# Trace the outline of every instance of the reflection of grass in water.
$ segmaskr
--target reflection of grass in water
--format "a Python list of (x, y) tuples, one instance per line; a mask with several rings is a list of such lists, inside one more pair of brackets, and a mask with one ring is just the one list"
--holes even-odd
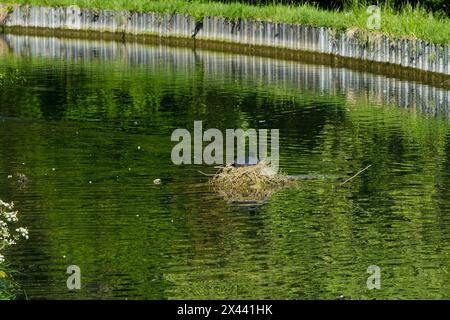
[[(305, 290), (303, 297), (335, 297), (343, 291), (344, 295), (354, 298), (377, 295), (384, 297), (440, 297), (436, 288), (445, 288), (445, 270), (438, 271), (436, 259), (442, 259), (442, 266), (448, 259), (441, 252), (445, 247), (446, 218), (436, 209), (423, 222), (417, 214), (427, 214), (426, 207), (445, 208), (446, 202), (436, 205), (436, 201), (445, 201), (446, 197), (436, 198), (435, 175), (440, 172), (438, 166), (443, 162), (434, 160), (434, 149), (445, 156), (445, 137), (448, 127), (442, 122), (418, 116), (400, 109), (364, 107), (360, 101), (346, 115), (343, 123), (330, 121), (322, 130), (320, 143), (314, 146), (315, 161), (324, 159), (336, 166), (340, 175), (350, 176), (365, 166), (364, 159), (369, 158), (376, 164), (364, 176), (370, 192), (370, 199), (359, 199), (358, 192), (364, 181), (361, 176), (342, 188), (334, 190), (328, 180), (300, 181), (298, 188), (289, 188), (273, 194), (269, 203), (256, 214), (242, 213), (234, 216), (222, 211), (218, 204), (211, 210), (205, 205), (202, 211), (215, 211), (199, 216), (197, 208), (190, 208), (193, 217), (184, 225), (185, 203), (190, 203), (182, 189), (175, 189), (177, 200), (169, 209), (181, 222), (170, 223), (170, 219), (153, 219), (159, 204), (167, 205), (166, 198), (147, 191), (138, 194), (126, 185), (117, 198), (123, 210), (117, 210), (116, 217), (122, 217), (125, 212), (133, 214), (126, 201), (142, 198), (146, 207), (152, 207), (153, 214), (140, 217), (153, 221), (150, 228), (138, 219), (126, 228), (120, 228), (98, 241), (97, 230), (109, 223), (108, 214), (91, 223), (95, 227), (75, 237), (77, 241), (62, 243), (57, 238), (72, 236), (73, 230), (63, 228), (49, 230), (50, 249), (43, 247), (44, 252), (54, 256), (63, 250), (75, 251), (79, 259), (96, 257), (98, 251), (119, 252), (124, 239), (131, 234), (139, 236), (136, 242), (152, 254), (150, 261), (158, 267), (172, 263), (188, 267), (172, 272), (162, 268), (165, 278), (178, 286), (169, 292), (171, 296), (186, 298), (186, 292), (205, 297), (263, 297), (268, 292), (272, 298), (295, 298), (301, 294), (296, 291)], [(404, 139), (395, 144), (404, 146), (407, 156), (409, 148), (419, 145), (422, 150), (413, 161), (424, 165), (424, 170), (416, 173), (401, 168), (404, 175), (389, 174), (394, 160), (383, 150), (389, 146), (392, 132), (400, 132)], [(47, 130), (28, 130), (23, 132), (15, 147), (36, 163), (44, 163), (58, 148), (48, 148)], [(98, 145), (112, 146), (100, 150), (99, 159), (110, 159), (115, 146), (105, 134), (86, 135), (93, 144), (81, 144), (65, 131), (56, 131), (64, 143), (80, 148), (79, 154), (98, 152)], [(70, 199), (51, 192), (54, 181), (50, 181), (38, 191), (39, 197), (56, 208), (61, 205), (80, 206), (80, 199), (91, 199), (92, 195), (85, 188), (75, 191)], [(131, 272), (135, 281), (142, 281), (142, 275), (149, 270), (147, 261), (136, 267), (133, 263), (142, 259), (142, 250), (135, 250), (115, 267), (121, 272)], [(376, 261), (385, 271), (381, 291), (365, 291), (365, 268)], [(181, 247), (179, 256), (163, 254), (186, 238), (177, 232), (177, 227), (197, 238), (194, 254), (184, 255), (187, 247)], [(82, 181), (93, 174), (89, 167), (73, 170), (64, 179), (64, 191), (72, 187), (73, 181)], [(47, 214), (52, 226), (85, 221), (80, 214), (73, 218), (61, 215), (54, 209)], [(101, 198), (82, 203), (91, 208), (100, 200), (103, 207), (116, 208), (116, 199)], [(70, 167), (80, 166), (79, 158), (67, 152), (62, 160)], [(117, 186), (104, 183), (101, 190), (116, 195)], [(166, 152), (162, 143), (145, 140), (158, 149), (157, 155)], [(312, 171), (324, 173), (322, 163), (317, 161)], [(123, 164), (135, 160), (134, 155), (124, 154)], [(418, 185), (408, 185), (413, 173)], [(385, 267), (387, 263), (395, 264), (395, 269)], [(133, 138), (132, 144), (137, 145), (139, 138)], [(14, 140), (7, 139), (5, 143), (13, 145)], [(147, 168), (155, 161), (145, 161)], [(416, 285), (414, 289), (410, 284), (412, 279)], [(198, 206), (197, 195), (192, 194)], [(221, 245), (229, 250), (222, 250)]]
[[(245, 219), (245, 228), (229, 227), (226, 240), (233, 243), (229, 251), (224, 250), (220, 265), (209, 265), (211, 251), (199, 250), (188, 271), (184, 273), (170, 273), (164, 276), (171, 283), (168, 295), (172, 298), (213, 299), (264, 299), (269, 298), (286, 299), (310, 298), (318, 295), (317, 287), (328, 289), (319, 296), (322, 298), (335, 299), (343, 292), (346, 297), (359, 298), (365, 285), (364, 275), (353, 277), (353, 283), (347, 283), (346, 275), (342, 273), (346, 259), (346, 252), (349, 248), (348, 244), (351, 240), (350, 230), (339, 226), (345, 226), (349, 217), (346, 212), (351, 212), (352, 202), (344, 197), (349, 193), (348, 189), (336, 188), (337, 182), (324, 179), (298, 181), (291, 187), (275, 193), (262, 211), (255, 215), (239, 214), (240, 219)], [(301, 208), (302, 200), (314, 199), (303, 206), (318, 210), (314, 215), (305, 214)], [(335, 235), (341, 238), (334, 244), (337, 252), (329, 251), (328, 240)], [(335, 210), (337, 216), (335, 222), (326, 226), (321, 224), (334, 219), (331, 210)], [(351, 275), (358, 275), (358, 268), (354, 267)], [(316, 225), (323, 228), (316, 231)], [(257, 226), (255, 233), (251, 231)], [(200, 267), (207, 264), (208, 268)]]
[[(200, 281), (196, 279), (193, 281), (186, 281), (185, 275), (169, 274), (164, 277), (171, 283), (172, 290), (168, 299), (225, 299), (238, 296), (236, 282), (231, 281), (229, 282), (217, 280), (212, 280), (204, 279)], [(202, 278), (202, 274), (200, 272), (197, 274), (191, 274), (190, 277), (197, 278)]]
[(16, 84), (25, 82), (25, 79), (22, 74), (18, 69), (10, 69), (5, 72), (1, 73), (0, 74), (0, 86)]

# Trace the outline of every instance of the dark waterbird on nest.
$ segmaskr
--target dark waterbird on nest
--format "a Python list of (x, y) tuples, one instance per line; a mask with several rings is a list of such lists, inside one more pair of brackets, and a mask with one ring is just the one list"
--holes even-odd
[(257, 164), (259, 162), (257, 157), (253, 156), (247, 156), (243, 157), (239, 157), (234, 161), (231, 164), (231, 166), (236, 167), (240, 167), (253, 166)]

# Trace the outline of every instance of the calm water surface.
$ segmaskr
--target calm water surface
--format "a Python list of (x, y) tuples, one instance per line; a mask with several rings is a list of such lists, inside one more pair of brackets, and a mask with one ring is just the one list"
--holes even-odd
[[(344, 69), (182, 48), (95, 41), (42, 38), (7, 35), (0, 39), (0, 73), (15, 73), (25, 80), (2, 84), (0, 91), (0, 200), (13, 201), (20, 212), (22, 224), (30, 228), (30, 238), (7, 251), (7, 260), (20, 272), (16, 277), (21, 287), (18, 297), (33, 299), (180, 299), (213, 298), (334, 299), (342, 295), (350, 299), (450, 298), (450, 127), (447, 119), (449, 107), (449, 91)], [(300, 183), (297, 187), (278, 192), (260, 208), (231, 207), (207, 187), (208, 178), (196, 171), (213, 172), (213, 168), (206, 166), (176, 166), (172, 164), (170, 135), (175, 128), (193, 128), (193, 120), (202, 120), (205, 128), (280, 128), (280, 167), (290, 175), (308, 174), (325, 177)], [(70, 292), (66, 286), (68, 265), (79, 265), (82, 273), (82, 290)], [(367, 290), (366, 283), (370, 264), (381, 267), (381, 290)], [(339, 183), (368, 165), (370, 169), (343, 187)], [(29, 177), (25, 186), (16, 182), (19, 172)], [(152, 183), (157, 177), (164, 181), (160, 186)]]

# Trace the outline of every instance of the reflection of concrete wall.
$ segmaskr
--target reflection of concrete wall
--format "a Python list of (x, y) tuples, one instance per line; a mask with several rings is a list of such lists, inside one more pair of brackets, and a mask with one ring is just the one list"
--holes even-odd
[[(358, 39), (358, 33), (352, 32), (336, 32), (328, 28), (245, 20), (233, 21), (218, 17), (204, 17), (203, 26), (196, 34), (196, 38), (293, 49), (311, 51), (381, 62), (385, 62), (450, 75), (450, 50), (448, 45), (436, 45), (417, 40), (395, 40), (385, 36), (375, 37), (369, 41)], [(150, 34), (188, 38), (193, 36), (196, 26), (195, 19), (190, 16), (178, 14), (171, 15), (151, 13), (133, 13), (125, 11), (97, 10), (81, 9), (75, 6), (63, 8), (16, 6), (5, 22), (6, 26), (34, 27), (56, 29), (104, 31), (137, 34)]]
[(224, 78), (239, 77), (244, 80), (291, 89), (303, 91), (314, 91), (320, 94), (327, 95), (344, 94), (349, 101), (359, 96), (368, 96), (373, 102), (381, 104), (393, 103), (399, 106), (433, 115), (442, 115), (449, 118), (450, 91), (415, 82), (409, 82), (383, 76), (341, 68), (335, 68), (319, 65), (311, 65), (294, 62), (258, 57), (207, 51), (199, 51), (193, 52), (192, 49), (157, 46), (148, 46), (135, 43), (129, 43), (125, 44), (116, 42), (72, 39), (49, 38), (29, 36), (5, 35), (5, 39), (14, 54), (19, 56), (26, 55), (88, 61), (93, 59), (110, 60), (121, 60), (124, 64), (137, 65), (163, 65), (175, 70), (192, 70), (197, 64), (201, 62), (206, 78)]

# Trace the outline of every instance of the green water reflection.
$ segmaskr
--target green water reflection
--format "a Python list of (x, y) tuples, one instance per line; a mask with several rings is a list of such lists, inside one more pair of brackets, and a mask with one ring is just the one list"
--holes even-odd
[[(450, 258), (450, 128), (447, 120), (376, 102), (367, 98), (364, 89), (350, 94), (297, 88), (284, 81), (268, 83), (247, 78), (244, 70), (221, 69), (223, 54), (217, 57), (217, 73), (206, 72), (202, 60), (181, 66), (169, 59), (150, 64), (131, 64), (119, 59), (53, 59), (30, 54), (22, 57), (5, 52), (0, 59), (0, 71), (18, 70), (26, 82), (2, 84), (0, 95), (0, 199), (15, 202), (32, 237), (8, 252), (7, 258), (21, 273), (17, 278), (27, 298), (90, 298), (138, 299), (215, 298), (335, 299), (341, 295), (351, 299), (450, 298), (449, 266)], [(173, 166), (170, 159), (171, 147), (170, 134), (177, 127), (192, 129), (194, 120), (203, 120), (206, 128), (280, 128), (280, 165), (287, 174), (325, 174), (344, 179), (371, 163), (371, 169), (342, 188), (335, 179), (323, 179), (301, 182), (298, 187), (278, 192), (263, 207), (253, 210), (231, 208), (207, 188), (207, 178), (196, 172), (212, 170), (206, 166)], [(70, 292), (66, 287), (66, 267), (73, 264), (80, 266), (82, 273), (82, 290)], [(381, 290), (367, 290), (368, 265), (381, 267), (382, 281)], [(16, 178), (8, 179), (9, 174), (25, 173), (30, 179), (26, 186), (19, 186)], [(163, 185), (152, 184), (154, 178), (162, 179)], [(162, 50), (158, 46), (146, 50)]]

